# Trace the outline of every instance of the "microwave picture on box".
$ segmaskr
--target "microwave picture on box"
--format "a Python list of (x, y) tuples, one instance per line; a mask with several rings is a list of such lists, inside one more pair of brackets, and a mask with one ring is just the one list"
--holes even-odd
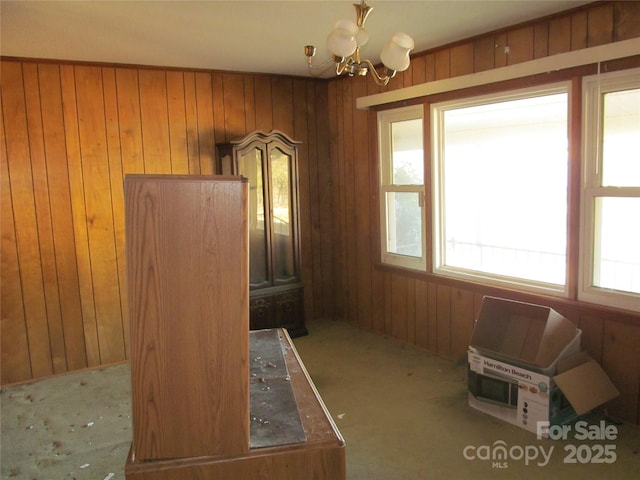
[(486, 357), (470, 349), (468, 353), (468, 387), (469, 405), (473, 408), (528, 430), (536, 434), (537, 423), (543, 421), (555, 426), (570, 422), (579, 417), (552, 377), (517, 366)]
[(501, 377), (484, 373), (478, 373), (469, 368), (468, 373), (468, 385), (469, 391), (476, 399), (516, 409), (518, 405), (518, 392), (519, 388), (518, 383), (511, 380), (505, 377)]

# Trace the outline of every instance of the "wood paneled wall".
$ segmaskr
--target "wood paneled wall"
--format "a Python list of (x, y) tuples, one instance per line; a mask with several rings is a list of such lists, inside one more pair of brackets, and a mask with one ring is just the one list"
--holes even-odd
[(331, 315), (330, 291), (323, 283), (323, 271), (331, 271), (330, 196), (326, 192), (327, 82), (274, 76), (29, 61), (2, 59), (2, 181), (2, 385), (125, 360), (127, 356), (129, 337), (125, 276), (123, 177), (128, 173), (213, 174), (217, 143), (237, 138), (253, 130), (280, 130), (302, 143), (299, 154), (303, 272), (306, 311), (309, 317)]
[[(337, 308), (348, 319), (366, 329), (385, 334), (427, 349), (449, 359), (458, 360), (464, 356), (482, 297), (487, 294), (549, 305), (577, 324), (583, 331), (582, 343), (603, 365), (622, 393), (611, 405), (611, 414), (635, 424), (640, 421), (640, 315), (628, 314), (569, 301), (539, 297), (446, 280), (433, 275), (419, 274), (379, 266), (379, 212), (376, 125), (376, 112), (355, 109), (355, 98), (385, 91), (368, 77), (332, 80), (329, 87), (329, 105), (331, 157), (331, 181), (334, 186), (335, 252), (334, 284)], [(604, 2), (482, 36), (424, 53), (413, 58), (410, 68), (391, 81), (388, 89), (400, 88), (505, 66), (546, 56), (640, 36), (640, 2)]]

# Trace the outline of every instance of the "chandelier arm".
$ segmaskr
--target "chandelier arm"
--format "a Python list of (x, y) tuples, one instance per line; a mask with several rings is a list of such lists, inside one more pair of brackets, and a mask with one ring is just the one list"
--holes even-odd
[(386, 75), (382, 76), (379, 74), (375, 67), (369, 59), (366, 59), (362, 61), (369, 66), (369, 71), (372, 73), (375, 83), (380, 86), (385, 86), (389, 83), (390, 79), (396, 75), (396, 70), (390, 70), (385, 67)]
[(346, 72), (348, 67), (350, 63), (349, 61), (351, 57), (347, 58), (334, 57), (333, 60), (335, 63), (335, 70), (337, 75), (339, 76)]
[(308, 59), (308, 67), (309, 71), (312, 76), (316, 76), (320, 75), (331, 67), (334, 63), (332, 58), (327, 59), (320, 64), (314, 65), (310, 56)]

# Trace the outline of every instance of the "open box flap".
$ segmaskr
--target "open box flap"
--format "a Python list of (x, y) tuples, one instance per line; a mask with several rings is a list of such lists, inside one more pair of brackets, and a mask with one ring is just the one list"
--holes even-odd
[(471, 336), (470, 345), (478, 350), (496, 358), (542, 369), (547, 368), (562, 354), (565, 349), (578, 336), (578, 330), (571, 322), (549, 307), (493, 297), (485, 296)]
[[(582, 353), (577, 355), (569, 360), (578, 365), (554, 376), (554, 380), (578, 415), (582, 415), (611, 400), (619, 395), (619, 391), (611, 381), (607, 375), (597, 362)], [(567, 368), (567, 363), (563, 368)]]

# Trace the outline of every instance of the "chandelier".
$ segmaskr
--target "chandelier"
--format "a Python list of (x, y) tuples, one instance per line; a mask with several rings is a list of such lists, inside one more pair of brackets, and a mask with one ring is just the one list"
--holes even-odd
[(400, 32), (394, 33), (390, 40), (385, 44), (380, 55), (380, 59), (385, 68), (381, 75), (369, 59), (361, 59), (360, 50), (368, 41), (369, 35), (364, 27), (367, 18), (373, 9), (365, 0), (361, 0), (361, 4), (354, 4), (356, 12), (356, 22), (349, 20), (338, 20), (327, 37), (326, 43), (328, 50), (332, 53), (332, 57), (318, 66), (312, 64), (312, 59), (316, 52), (316, 47), (312, 45), (307, 45), (304, 50), (308, 60), (308, 66), (311, 73), (318, 70), (326, 70), (331, 63), (335, 63), (335, 71), (338, 76), (345, 74), (352, 76), (366, 76), (370, 71), (377, 85), (385, 86), (395, 76), (396, 72), (407, 70), (410, 62), (409, 53), (414, 47), (414, 41), (409, 35)]

